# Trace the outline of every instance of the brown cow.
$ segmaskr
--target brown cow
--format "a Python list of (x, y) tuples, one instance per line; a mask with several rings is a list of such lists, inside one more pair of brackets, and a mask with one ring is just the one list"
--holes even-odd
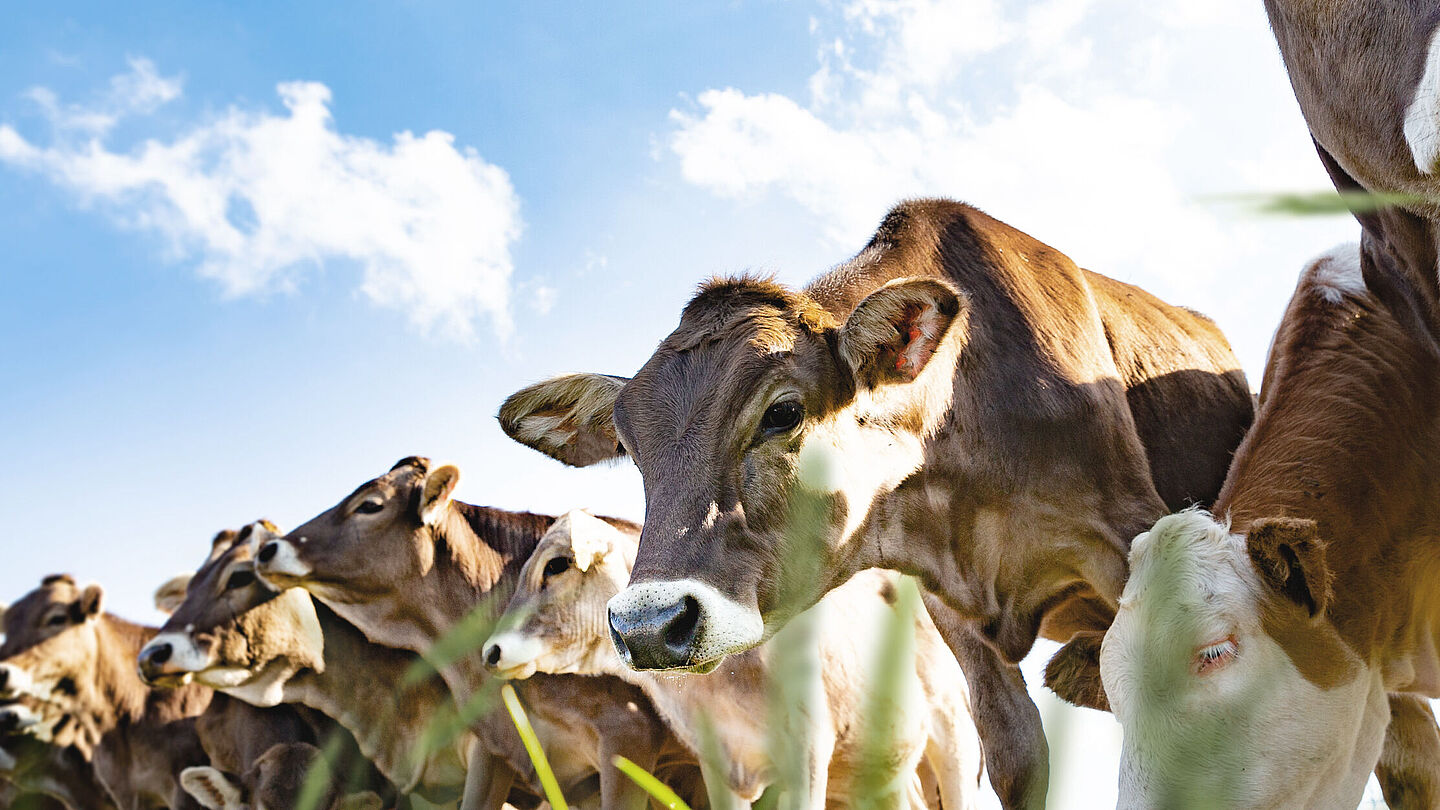
[(181, 775), (181, 781), (186, 791), (209, 810), (289, 810), (298, 806), (300, 800), (308, 795), (312, 802), (305, 806), (318, 810), (380, 810), (384, 805), (380, 796), (372, 792), (345, 794), (342, 780), (331, 771), (321, 750), (304, 742), (273, 746), (257, 759), (251, 769), (239, 776), (210, 766), (187, 768)]
[(751, 648), (860, 569), (882, 566), (913, 574), (958, 614), (936, 619), (969, 678), (993, 784), (1008, 806), (1043, 804), (1047, 784), (1046, 749), (1036, 711), (1015, 668), (1039, 634), (1065, 641), (1076, 629), (1107, 627), (1126, 576), (1129, 539), (1165, 512), (1213, 498), (1253, 411), (1243, 372), (1219, 330), (1200, 314), (1164, 303), (1139, 289), (1078, 268), (1063, 254), (965, 204), (925, 199), (896, 207), (861, 254), (797, 292), (755, 278), (711, 282), (685, 308), (679, 324), (632, 380), (592, 374), (564, 376), (520, 391), (506, 401), (498, 417), (508, 435), (567, 463), (581, 466), (630, 455), (646, 483), (647, 514), (631, 585), (610, 603), (610, 623), (629, 663), (638, 668), (709, 668), (728, 654)]
[(254, 576), (253, 549), (280, 535), (273, 525), (263, 522), (217, 536), (210, 558), (185, 585), (173, 579), (156, 596), (180, 597), (169, 620), (139, 654), (141, 675), (152, 682), (185, 677), (263, 707), (296, 702), (331, 716), (354, 735), (362, 751), (403, 794), (417, 793), (431, 802), (454, 802), (463, 790), (470, 735), (458, 735), (454, 743), (419, 756), (431, 721), (456, 714), (449, 690), (437, 676), (407, 681), (420, 659), (414, 653), (372, 644), (356, 629), (298, 588), (277, 594)]
[[(400, 461), (386, 474), (362, 485), (334, 507), (259, 550), (255, 569), (276, 588), (303, 587), (376, 642), (425, 654), (435, 663), (461, 707), (483, 699), (495, 683), (484, 667), (481, 645), (514, 590), (519, 571), (554, 518), (479, 507), (451, 500), (459, 475), (458, 468), (414, 456)], [(640, 690), (611, 677), (543, 676), (520, 683), (518, 690), (568, 797), (590, 788), (597, 772), (603, 807), (644, 806), (646, 795), (612, 765), (612, 755), (621, 753), (651, 771), (670, 758), (694, 759), (674, 738)], [(465, 807), (499, 807), (515, 777), (535, 786), (529, 760), (506, 712), (495, 705), (471, 725), (480, 743), (471, 760)]]
[(210, 690), (192, 686), (165, 692), (152, 691), (141, 682), (134, 666), (135, 655), (154, 631), (102, 612), (103, 591), (97, 584), (82, 588), (68, 575), (46, 577), (41, 586), (15, 603), (4, 616), (5, 640), (0, 647), (0, 697), (30, 695), (64, 707), (79, 728), (86, 755), (91, 758), (97, 776), (121, 810), (137, 810), (150, 807), (193, 808), (199, 807), (178, 785), (178, 773), (184, 768), (209, 762), (196, 731), (196, 720), (210, 703)]
[(1376, 294), (1361, 277), (1358, 249), (1351, 244), (1315, 261), (1303, 275), (1271, 348), (1256, 423), (1239, 450), (1212, 516), (1196, 510), (1166, 518), (1135, 540), (1121, 607), (1098, 653), (1103, 691), (1125, 731), (1120, 783), (1122, 807), (1179, 806), (1196, 798), (1232, 807), (1355, 807), (1370, 771), (1376, 769), (1394, 806), (1435, 807), (1440, 801), (1440, 741), (1429, 706), (1415, 696), (1440, 697), (1440, 488), (1440, 343), (1418, 326), (1409, 306), (1395, 312), (1384, 302), (1404, 299), (1403, 287)]
[[(0, 779), (13, 785), (19, 794), (42, 794), (58, 800), (65, 806), (79, 810), (115, 808), (108, 793), (96, 777), (94, 769), (78, 747), (70, 743), (68, 732), (74, 732), (74, 721), (58, 707), (26, 696), (0, 707)], [(4, 801), (0, 800), (0, 807), (10, 806)], [(57, 742), (57, 735), (65, 742)]]
[[(520, 585), (500, 622), (501, 631), (487, 641), (486, 665), (504, 677), (526, 678), (537, 672), (615, 675), (642, 688), (686, 745), (698, 753), (703, 748), (700, 716), (710, 717), (729, 769), (729, 786), (743, 801), (754, 802), (776, 773), (766, 745), (772, 716), (767, 710), (768, 688), (774, 685), (773, 658), (783, 646), (806, 645), (815, 636), (823, 697), (803, 711), (805, 726), (787, 731), (786, 738), (810, 743), (802, 758), (813, 771), (803, 787), (811, 791), (810, 801), (795, 806), (857, 806), (856, 782), (866, 765), (882, 764), (879, 784), (903, 788), (923, 758), (937, 779), (943, 806), (954, 810), (974, 805), (982, 763), (962, 673), (922, 607), (916, 606), (914, 667), (904, 673), (900, 688), (907, 697), (888, 716), (894, 728), (886, 750), (867, 747), (864, 715), (883, 636), (894, 616), (895, 576), (879, 571), (862, 572), (818, 603), (809, 622), (798, 622), (765, 645), (727, 659), (725, 665), (710, 675), (666, 676), (630, 670), (618, 657), (606, 627), (606, 601), (626, 585), (640, 528), (618, 527), (578, 510), (562, 515), (548, 531), (520, 574)], [(917, 780), (908, 781), (912, 794), (896, 791), (880, 799), (869, 797), (871, 806), (927, 806)]]

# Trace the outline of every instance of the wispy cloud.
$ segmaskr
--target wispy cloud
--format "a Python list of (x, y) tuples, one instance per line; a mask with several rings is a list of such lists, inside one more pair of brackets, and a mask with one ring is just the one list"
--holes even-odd
[(108, 93), (90, 105), (64, 104), (46, 87), (27, 92), (52, 126), (50, 143), (39, 144), (0, 123), (0, 163), (41, 174), (127, 227), (163, 236), (178, 261), (192, 262), (233, 296), (296, 287), (306, 274), (333, 262), (360, 267), (359, 289), (376, 304), (402, 310), (417, 327), (468, 340), (483, 316), (502, 337), (510, 332), (511, 247), (521, 232), (520, 204), (507, 173), (442, 131), (397, 133), (389, 144), (337, 132), (330, 112), (331, 90), (316, 82), (285, 82), (277, 87), (284, 113), (234, 108), (166, 139), (154, 138), (126, 151), (109, 146), (109, 135), (119, 120), (147, 115), (182, 95), (181, 79), (163, 77), (148, 60), (132, 59), (129, 72), (111, 79)]
[(1242, 0), (1195, 4), (1182, 0), (1043, 0), (1009, 3), (987, 0), (852, 0), (828, 7), (812, 24), (818, 58), (805, 98), (725, 87), (704, 90), (685, 108), (674, 110), (667, 144), (686, 180), (722, 196), (750, 199), (779, 194), (812, 214), (835, 245), (860, 245), (890, 205), (906, 196), (939, 195), (963, 198), (1055, 245), (1098, 271), (1146, 284), (1214, 312), (1221, 308), (1220, 281), (1263, 272), (1293, 280), (1300, 260), (1271, 244), (1276, 235), (1315, 240), (1300, 253), (1317, 253), (1331, 242), (1312, 235), (1327, 228), (1351, 239), (1352, 226), (1339, 219), (1292, 233), (1272, 220), (1244, 222), (1203, 199), (1213, 193), (1328, 188), (1292, 98), (1260, 7)]

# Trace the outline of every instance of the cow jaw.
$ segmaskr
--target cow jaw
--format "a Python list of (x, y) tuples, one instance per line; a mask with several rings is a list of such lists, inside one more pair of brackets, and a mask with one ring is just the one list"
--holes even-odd
[(1168, 516), (1135, 540), (1131, 558), (1133, 571), (1100, 652), (1100, 671), (1109, 702), (1124, 731), (1120, 779), (1120, 808), (1208, 804), (1229, 807), (1355, 807), (1379, 755), (1388, 716), (1388, 701), (1379, 675), (1355, 663), (1345, 670), (1353, 675), (1338, 683), (1321, 685), (1308, 681), (1284, 647), (1265, 631), (1266, 592), (1246, 553), (1245, 538), (1200, 512)]

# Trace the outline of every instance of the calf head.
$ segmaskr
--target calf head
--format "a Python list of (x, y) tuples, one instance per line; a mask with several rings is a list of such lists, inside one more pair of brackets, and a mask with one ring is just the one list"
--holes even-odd
[(257, 521), (237, 531), (218, 534), (209, 558), (188, 583), (182, 599), (158, 634), (140, 652), (138, 660), (142, 679), (154, 686), (175, 686), (192, 680), (237, 696), (255, 705), (268, 706), (282, 702), (284, 682), (299, 669), (324, 670), (323, 637), (310, 595), (301, 589), (277, 591), (256, 577), (253, 551), (281, 535), (269, 521)]
[(1285, 517), (1256, 521), (1240, 534), (1201, 511), (1168, 516), (1133, 542), (1130, 574), (1116, 618), (1100, 647), (1099, 664), (1105, 695), (1124, 730), (1120, 783), (1120, 807), (1216, 805), (1229, 807), (1354, 806), (1379, 754), (1389, 711), (1381, 681), (1338, 636), (1324, 614), (1330, 598), (1330, 575), (1324, 545), (1314, 522)]
[(379, 810), (383, 805), (380, 797), (372, 792), (347, 795), (342, 794), (320, 749), (305, 743), (275, 745), (260, 756), (244, 775), (238, 776), (209, 766), (185, 768), (180, 775), (181, 785), (196, 801), (209, 810), (279, 810), (300, 806), (302, 798), (310, 798), (305, 806), (322, 810)]
[(753, 647), (861, 568), (877, 562), (857, 559), (857, 534), (878, 494), (891, 490), (923, 464), (923, 443), (948, 414), (954, 366), (967, 313), (966, 298), (943, 280), (928, 277), (893, 280), (864, 299), (843, 324), (808, 296), (760, 279), (712, 281), (686, 306), (679, 325), (632, 380), (599, 375), (567, 375), (526, 388), (507, 399), (498, 416), (509, 436), (569, 464), (581, 466), (629, 455), (643, 474), (646, 496), (646, 519), (630, 584), (609, 605), (613, 637), (627, 663), (638, 669), (712, 669), (724, 656)]
[(548, 530), (521, 571), (519, 585), (498, 624), (499, 629), (484, 645), (485, 666), (505, 678), (525, 678), (535, 673), (610, 674), (621, 665), (610, 642), (606, 606), (609, 600), (625, 587), (633, 561), (635, 536), (583, 511), (576, 510), (561, 516)]
[(39, 587), (17, 601), (4, 615), (5, 641), (0, 646), (0, 699), (26, 695), (45, 701), (64, 703), (87, 687), (95, 670), (100, 646), (98, 625), (102, 616), (103, 590), (97, 585), (79, 586), (71, 576), (62, 574), (46, 577)]
[[(452, 509), (452, 496), (459, 479), (459, 469), (450, 465), (432, 465), (428, 458), (410, 457), (397, 462), (386, 474), (367, 482), (332, 507), (286, 535), (257, 547), (257, 573), (274, 587), (302, 587), (324, 601), (344, 617), (362, 627), (371, 626), (357, 611), (372, 610), (389, 615), (406, 612), (407, 594), (398, 585), (415, 582), (436, 568), (437, 554), (443, 554), (445, 545), (439, 527), (448, 520), (462, 520)], [(415, 649), (428, 645), (428, 640), (414, 639)], [(406, 646), (393, 640), (388, 646)]]

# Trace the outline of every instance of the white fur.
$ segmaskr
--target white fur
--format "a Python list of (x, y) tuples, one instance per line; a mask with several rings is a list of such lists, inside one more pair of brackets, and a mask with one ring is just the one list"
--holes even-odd
[(1367, 295), (1367, 290), (1360, 266), (1360, 249), (1358, 243), (1347, 243), (1331, 249), (1313, 260), (1305, 275), (1320, 288), (1326, 300), (1332, 304), (1340, 304), (1346, 296), (1357, 297)]
[(486, 644), (485, 651), (487, 663), (492, 648), (497, 648), (502, 652), (497, 664), (492, 665), (492, 669), (500, 676), (509, 679), (524, 679), (535, 673), (540, 665), (540, 661), (551, 652), (549, 646), (543, 639), (531, 634), (515, 631), (508, 631), (492, 636)]
[(271, 574), (278, 574), (290, 577), (301, 578), (308, 576), (311, 572), (311, 568), (300, 560), (294, 546), (290, 541), (283, 539), (266, 540), (276, 544), (277, 550), (275, 556), (266, 562), (256, 561), (256, 572), (262, 579)]
[(924, 464), (924, 443), (919, 436), (860, 424), (857, 414), (870, 408), (875, 395), (862, 390), (850, 408), (812, 428), (806, 436), (798, 455), (798, 480), (802, 487), (816, 493), (843, 495), (846, 502), (846, 523), (838, 540), (839, 545), (847, 544), (868, 516), (876, 498), (892, 490)]
[(241, 788), (222, 772), (211, 766), (185, 768), (180, 775), (181, 787), (202, 805), (210, 810), (237, 810), (244, 806)]
[(1423, 74), (1416, 86), (1403, 123), (1403, 132), (1416, 166), (1422, 174), (1433, 174), (1440, 160), (1440, 27), (1431, 39)]
[(582, 510), (572, 510), (559, 518), (547, 532), (558, 531), (568, 532), (577, 568), (584, 573), (594, 561), (602, 558), (611, 546), (612, 539), (619, 532), (614, 527), (602, 520)]
[[(1260, 606), (1266, 588), (1251, 564), (1244, 539), (1202, 512), (1187, 512), (1161, 519), (1152, 530), (1137, 537), (1131, 551), (1132, 573), (1101, 651), (1101, 675), (1114, 713), (1124, 729), (1119, 808), (1139, 808), (1202, 802), (1233, 808), (1354, 808), (1377, 761), (1388, 719), (1388, 702), (1379, 674), (1360, 667), (1356, 678), (1324, 691), (1304, 678), (1280, 646), (1261, 627)], [(1196, 648), (1229, 635), (1235, 638), (1239, 653), (1233, 661), (1201, 676), (1191, 663)]]
[(168, 643), (172, 650), (171, 655), (163, 667), (164, 673), (192, 673), (199, 672), (210, 666), (213, 658), (205, 651), (200, 649), (189, 633), (168, 632), (159, 634), (143, 647), (139, 656), (144, 657), (149, 650)]
[(17, 731), (24, 732), (31, 731), (41, 724), (42, 718), (30, 708), (22, 704), (12, 704), (0, 709), (0, 725), (3, 725), (12, 718), (14, 719), (14, 727)]
[(701, 612), (694, 648), (694, 658), (701, 663), (715, 662), (727, 655), (743, 651), (760, 643), (764, 635), (764, 624), (758, 609), (744, 606), (730, 599), (708, 584), (691, 579), (632, 584), (608, 601), (610, 614), (623, 616), (649, 607), (674, 605), (686, 597), (693, 597), (699, 605)]
[(284, 688), (291, 672), (285, 667), (268, 667), (258, 673), (240, 668), (216, 667), (197, 675), (198, 681), (254, 706), (263, 707), (275, 706), (284, 701)]
[(36, 685), (34, 681), (26, 671), (12, 664), (0, 664), (0, 672), (8, 673), (5, 679), (5, 688), (0, 691), (0, 697), (13, 697), (27, 694), (43, 698), (47, 696), (42, 693), (37, 694)]

